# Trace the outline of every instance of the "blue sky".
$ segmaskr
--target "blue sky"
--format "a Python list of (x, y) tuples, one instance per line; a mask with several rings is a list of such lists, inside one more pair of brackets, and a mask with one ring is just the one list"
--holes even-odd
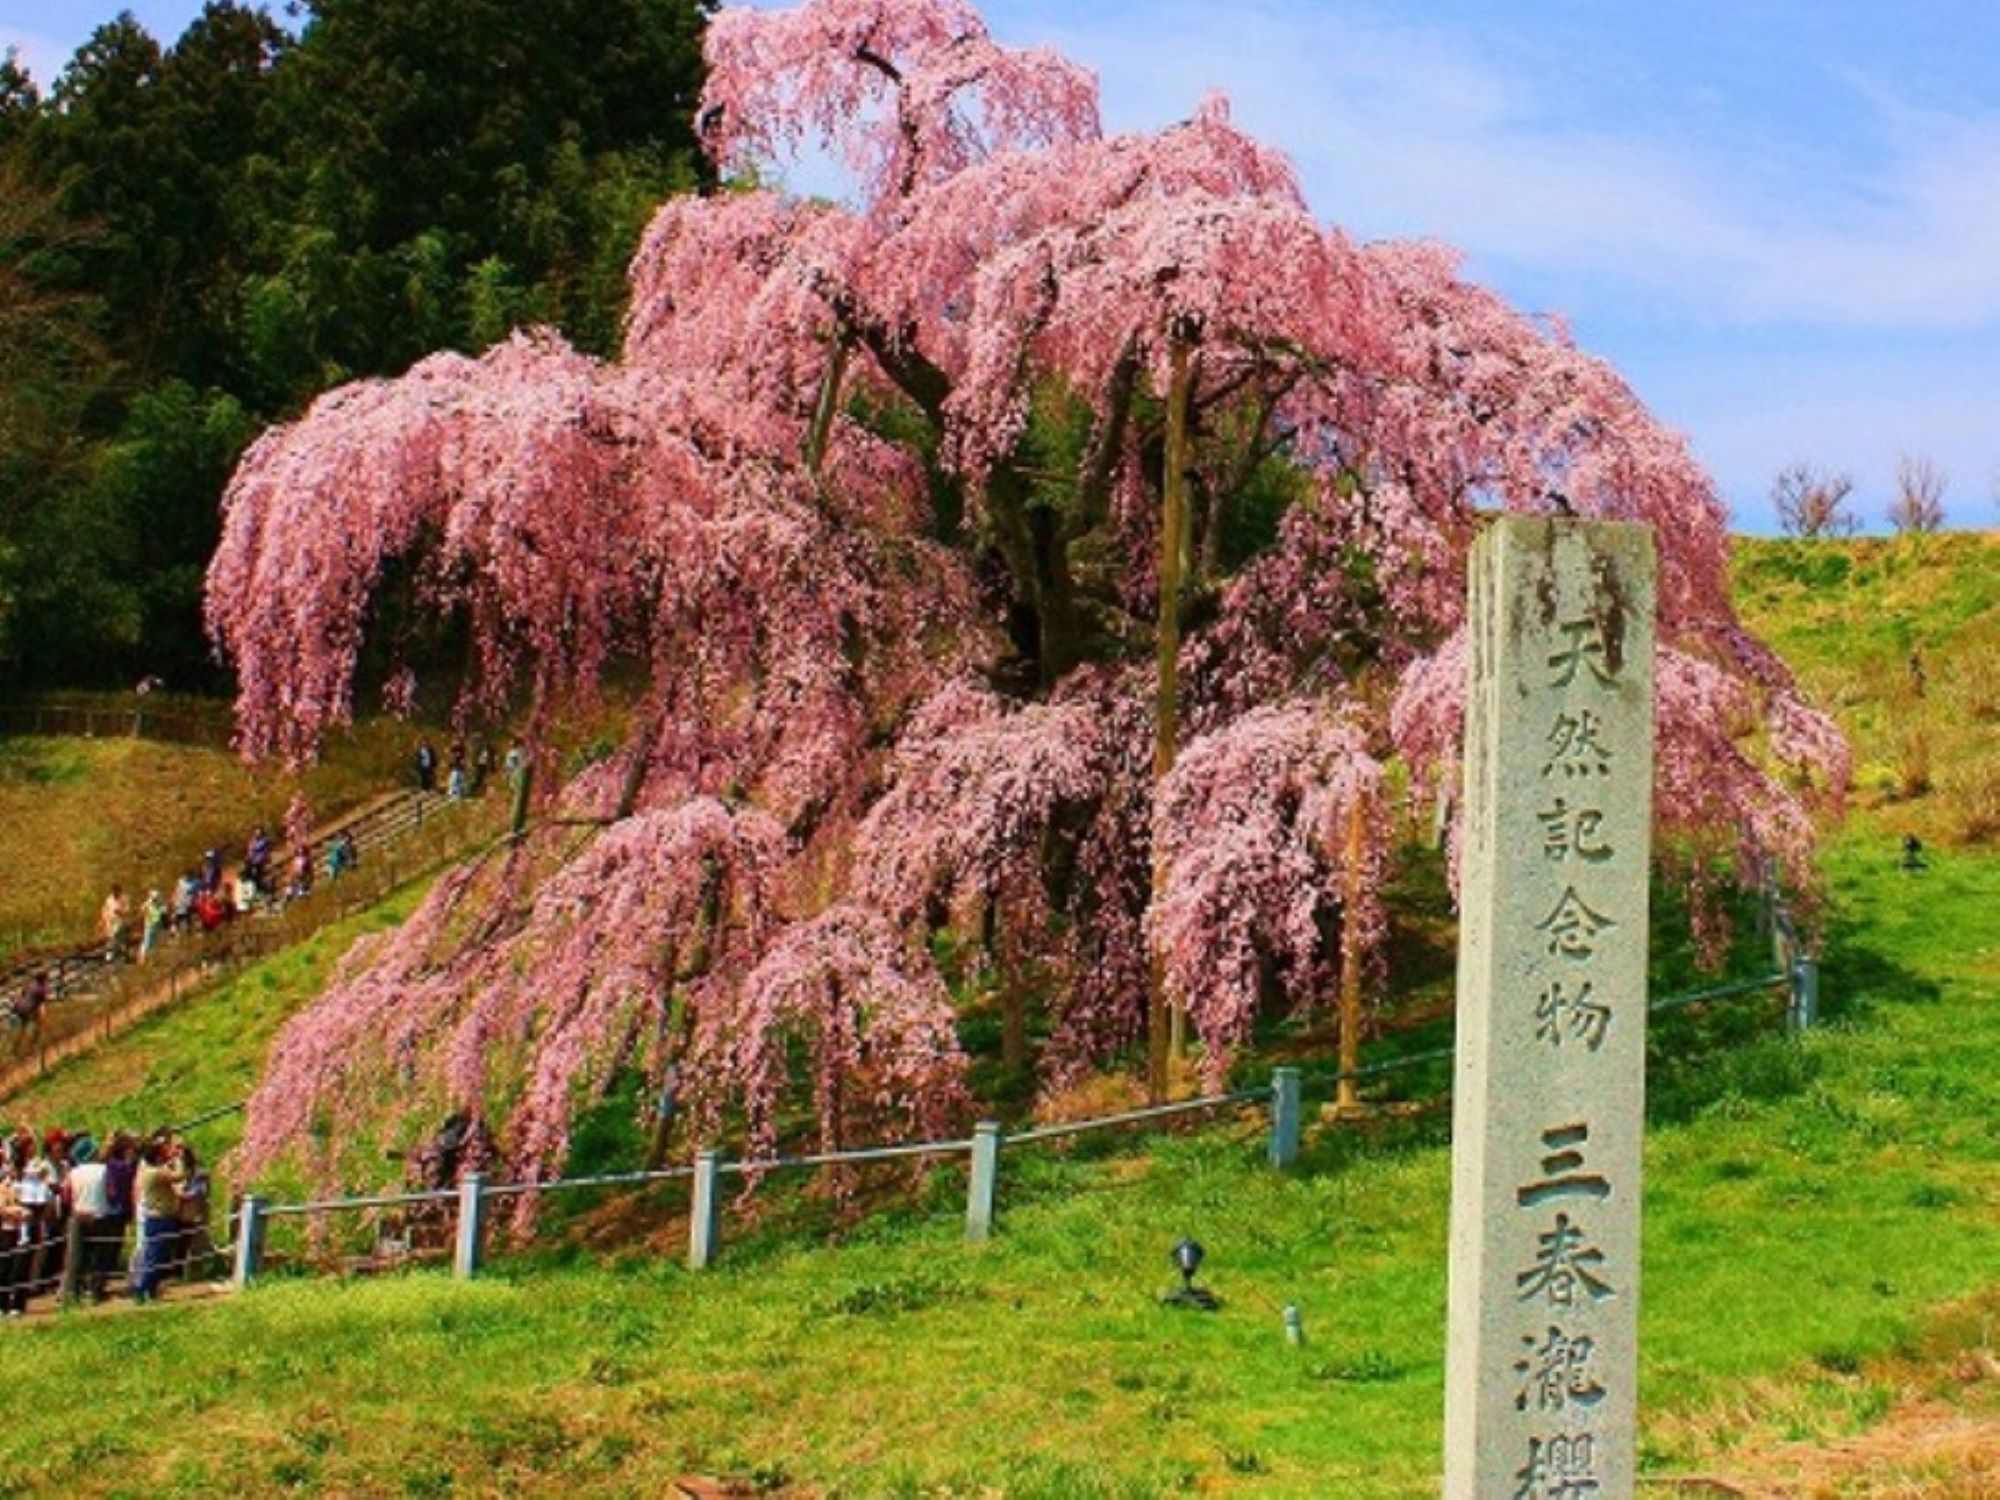
[[(1293, 155), (1317, 213), (1363, 239), (1428, 234), (1462, 247), (1472, 274), (1525, 307), (1564, 313), (1582, 346), (1609, 358), (1712, 470), (1745, 530), (1768, 530), (1770, 477), (1798, 458), (1851, 472), (1864, 520), (1877, 522), (1901, 452), (1927, 455), (1951, 476), (1945, 504), (1955, 525), (1993, 526), (2000, 517), (2000, 3), (1985, 0), (1340, 0), (986, 0), (985, 15), (1003, 41), (1049, 43), (1099, 71), (1110, 128), (1147, 128), (1185, 116), (1211, 88), (1230, 95), (1238, 122)], [(0, 0), (0, 36), (45, 83), (117, 0)], [(199, 0), (127, 0), (147, 29), (169, 42), (199, 9)]]

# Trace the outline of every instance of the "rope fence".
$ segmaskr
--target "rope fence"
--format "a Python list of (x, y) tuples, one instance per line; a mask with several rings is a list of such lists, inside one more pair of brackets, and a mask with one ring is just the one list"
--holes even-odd
[[(1278, 1067), (1267, 1084), (1008, 1133), (998, 1121), (980, 1121), (970, 1138), (904, 1143), (851, 1150), (774, 1157), (726, 1159), (716, 1150), (700, 1150), (691, 1167), (520, 1183), (489, 1183), (482, 1173), (468, 1173), (454, 1189), (329, 1200), (297, 1205), (268, 1204), (253, 1196), (243, 1201), (245, 1231), (237, 1237), (233, 1280), (240, 1288), (259, 1275), (264, 1224), (280, 1217), (345, 1212), (418, 1202), (438, 1209), (450, 1202), (453, 1269), (460, 1279), (478, 1276), (485, 1259), (489, 1205), (502, 1198), (600, 1187), (643, 1186), (681, 1180), (692, 1180), (687, 1265), (696, 1271), (712, 1266), (723, 1244), (723, 1178), (923, 1158), (967, 1156), (965, 1238), (973, 1244), (990, 1239), (995, 1231), (1004, 1151), (1124, 1127), (1149, 1125), (1197, 1114), (1259, 1106), (1266, 1110), (1266, 1158), (1273, 1171), (1293, 1168), (1299, 1155), (1306, 1092), (1321, 1093), (1346, 1082), (1375, 1079), (1453, 1058), (1453, 1048), (1445, 1045), (1307, 1079), (1298, 1066)], [(1817, 993), (1813, 960), (1800, 956), (1786, 969), (1650, 1001), (1649, 1011), (1660, 1012), (1788, 987), (1787, 1018), (1795, 1029), (1811, 1018), (1807, 995)]]
[(1146, 1123), (1258, 1100), (1267, 1097), (1267, 1090), (1250, 1089), (1145, 1107), (1111, 1115), (1067, 1122), (1058, 1122), (1009, 1135), (1009, 1141), (1024, 1144), (1070, 1136), (1137, 1123)]

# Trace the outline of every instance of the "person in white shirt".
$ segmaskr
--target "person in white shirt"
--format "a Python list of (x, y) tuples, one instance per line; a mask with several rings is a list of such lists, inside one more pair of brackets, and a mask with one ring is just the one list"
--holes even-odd
[(47, 1289), (42, 1283), (50, 1226), (54, 1216), (54, 1168), (45, 1156), (37, 1155), (23, 1166), (12, 1183), (14, 1211), (10, 1216), (10, 1228), (0, 1234), (13, 1258), (12, 1274), (2, 1279), (8, 1284), (7, 1309), (11, 1316), (23, 1313), (30, 1298)]
[(115, 1267), (123, 1236), (121, 1223), (115, 1236), (110, 1236), (105, 1221), (112, 1217), (105, 1163), (96, 1158), (95, 1141), (84, 1135), (72, 1144), (72, 1165), (66, 1184), (72, 1215), (79, 1221), (82, 1247), (76, 1278), (77, 1289), (102, 1301), (105, 1283)]

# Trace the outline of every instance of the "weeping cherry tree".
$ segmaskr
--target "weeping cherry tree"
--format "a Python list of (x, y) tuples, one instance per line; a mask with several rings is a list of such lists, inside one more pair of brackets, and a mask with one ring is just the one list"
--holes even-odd
[(839, 204), (742, 184), (663, 205), (635, 255), (623, 356), (600, 364), (545, 331), (335, 392), (252, 448), (232, 483), (208, 592), (210, 628), (238, 672), (243, 749), (299, 758), (351, 713), (371, 609), (392, 573), (468, 631), (461, 716), (523, 714), (533, 741), (619, 674), (641, 683), (621, 760), (542, 795), (599, 834), (550, 820), (495, 870), (448, 876), (404, 930), (361, 951), (280, 1038), (248, 1119), (248, 1166), (382, 1118), (390, 1095), (470, 1107), (491, 1119), (516, 1171), (539, 1178), (561, 1169), (573, 1116), (630, 1070), (682, 1078), (699, 1131), (773, 1144), (789, 1099), (809, 1100), (822, 1136), (940, 1128), (966, 1098), (954, 1003), (934, 955), (954, 946), (999, 999), (1006, 1055), (1054, 1087), (1146, 1052), (1158, 1087), (1168, 1015), (1186, 1018), (1205, 1083), (1219, 1085), (1259, 1016), (1381, 994), (1398, 802), (1451, 784), (1462, 712), (1465, 558), (1484, 515), (1549, 509), (1652, 524), (1661, 545), (1658, 809), (1663, 845), (1692, 884), (1807, 867), (1813, 797), (1840, 795), (1846, 748), (1728, 603), (1726, 516), (1710, 481), (1609, 367), (1460, 276), (1455, 256), (1433, 243), (1360, 244), (1313, 218), (1287, 161), (1234, 127), (1220, 99), (1164, 131), (1106, 136), (1089, 73), (1049, 51), (1000, 46), (964, 0), (807, 0), (792, 11), (726, 10), (712, 20), (700, 128), (721, 170), (754, 184), (801, 148), (847, 164), (855, 187)]

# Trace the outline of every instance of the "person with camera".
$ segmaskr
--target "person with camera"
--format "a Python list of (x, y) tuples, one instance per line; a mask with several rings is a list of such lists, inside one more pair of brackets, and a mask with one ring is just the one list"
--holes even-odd
[(166, 1132), (158, 1132), (142, 1143), (135, 1185), (140, 1230), (133, 1263), (131, 1288), (134, 1300), (143, 1303), (156, 1299), (160, 1279), (181, 1236), (181, 1190), (187, 1178), (178, 1142)]

